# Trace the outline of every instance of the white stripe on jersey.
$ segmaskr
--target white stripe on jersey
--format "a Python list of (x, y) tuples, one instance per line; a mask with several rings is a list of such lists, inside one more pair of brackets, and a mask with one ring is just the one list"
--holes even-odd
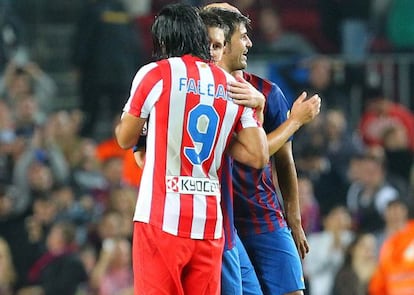
[[(203, 63), (197, 62), (197, 66), (200, 74), (200, 77), (202, 77), (207, 80), (207, 77), (209, 82), (213, 84), (214, 84), (214, 77), (212, 72), (210, 68)], [(206, 95), (207, 91), (206, 89), (202, 92), (206, 94), (200, 96), (200, 103), (206, 104), (209, 105), (213, 105), (214, 103), (215, 98), (212, 96)], [(212, 164), (209, 171), (209, 178), (216, 179), (218, 179), (217, 172), (217, 167), (220, 167), (215, 165), (215, 163), (212, 163)], [(193, 176), (198, 177), (206, 177), (206, 176), (202, 170), (200, 165), (198, 165), (193, 167)], [(217, 130), (216, 128), (215, 134), (217, 134)]]
[[(134, 216), (133, 221), (140, 221), (148, 223), (150, 218), (153, 190), (154, 176), (153, 169), (143, 169), (140, 185), (138, 197), (136, 204)], [(147, 133), (147, 147), (155, 147), (155, 129), (154, 125), (150, 120), (147, 123), (148, 128)], [(155, 148), (147, 148), (145, 158), (145, 165), (151, 163), (155, 163)], [(154, 107), (151, 117), (156, 117), (156, 111)]]
[(148, 116), (154, 108), (153, 107), (158, 100), (163, 89), (163, 82), (161, 79), (160, 81), (156, 83), (149, 93), (145, 102), (143, 106), (142, 105), (141, 116), (143, 118), (148, 118)]
[(132, 83), (130, 92), (128, 100), (124, 107), (123, 111), (127, 113), (130, 108), (131, 102), (135, 92), (139, 84), (142, 80), (144, 76), (145, 76), (152, 70), (156, 67), (159, 66), (155, 63), (150, 63), (146, 65), (145, 65), (139, 69), (134, 78)]
[(191, 238), (196, 239), (201, 239), (203, 238), (203, 234), (206, 221), (206, 210), (207, 212), (206, 196), (204, 195), (198, 195), (198, 194), (193, 196), (193, 217), (191, 231)]
[(164, 218), (162, 226), (162, 230), (171, 234), (176, 235), (178, 234), (178, 229), (180, 213), (180, 194), (178, 193), (166, 193), (166, 199), (164, 211)]
[(221, 195), (219, 199), (217, 196), (217, 202), (219, 205), (217, 211), (217, 220), (215, 230), (215, 234), (214, 238), (220, 238), (223, 234), (223, 214), (221, 210), (221, 204), (220, 206), (221, 200)]
[[(180, 81), (178, 80), (182, 77), (187, 77), (187, 69), (185, 64), (181, 58), (170, 58), (169, 61), (171, 65), (171, 79), (170, 110), (174, 110), (174, 113), (170, 113), (168, 119), (167, 132), (168, 130), (168, 141), (166, 175), (175, 176), (179, 176), (181, 171), (181, 154), (182, 138), (184, 123), (186, 100), (182, 99), (183, 95), (179, 90)], [(170, 127), (174, 125), (174, 129)], [(179, 98), (181, 99), (174, 99)]]

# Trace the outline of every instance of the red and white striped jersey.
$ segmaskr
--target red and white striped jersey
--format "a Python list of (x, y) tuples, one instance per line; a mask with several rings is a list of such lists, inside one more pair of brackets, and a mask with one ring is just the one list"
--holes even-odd
[(233, 77), (211, 63), (205, 63), (200, 59), (190, 55), (166, 59), (145, 65), (138, 72), (133, 80), (130, 96), (123, 111), (141, 118), (148, 118), (146, 152), (146, 159), (133, 220), (149, 223), (173, 235), (195, 239), (215, 239), (222, 237), (222, 213), (220, 207), (220, 186), (219, 182), (220, 168), (224, 153), (233, 133), (243, 128), (259, 126), (252, 109), (236, 105), (227, 95), (227, 81)]

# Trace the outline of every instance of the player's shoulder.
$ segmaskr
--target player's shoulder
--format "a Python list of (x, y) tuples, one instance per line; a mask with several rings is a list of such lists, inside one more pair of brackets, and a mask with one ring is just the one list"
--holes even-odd
[(161, 61), (153, 61), (151, 62), (150, 62), (141, 66), (139, 70), (141, 72), (148, 72), (160, 66), (159, 62)]
[(266, 78), (261, 77), (255, 74), (247, 72), (243, 72), (244, 78), (245, 80), (251, 84), (257, 89), (263, 93), (266, 97), (271, 96), (284, 97), (284, 95), (282, 91), (278, 85), (272, 81)]
[(259, 83), (259, 82), (263, 84), (263, 85), (274, 86), (278, 87), (277, 86), (276, 84), (268, 79), (261, 77), (253, 73), (247, 72), (244, 71), (243, 74), (245, 80), (252, 84)]

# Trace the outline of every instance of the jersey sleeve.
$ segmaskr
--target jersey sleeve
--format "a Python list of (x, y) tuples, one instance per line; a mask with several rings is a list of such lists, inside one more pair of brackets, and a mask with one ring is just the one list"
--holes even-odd
[(159, 98), (161, 94), (163, 86), (161, 71), (157, 63), (151, 63), (146, 65), (139, 69), (133, 80), (128, 100), (123, 109), (123, 111), (137, 117), (144, 118), (148, 118), (149, 114), (151, 111), (154, 105)]
[(261, 125), (259, 121), (258, 121), (254, 110), (248, 107), (244, 107), (244, 109), (241, 115), (240, 120), (236, 126), (236, 132), (238, 132), (242, 129), (252, 127), (260, 127)]
[(292, 104), (288, 101), (280, 88), (276, 84), (272, 83), (272, 88), (270, 92), (267, 97), (266, 106), (264, 115), (265, 119), (263, 126), (267, 134), (271, 132), (277, 128), (285, 121), (286, 121), (289, 115), (291, 106)]

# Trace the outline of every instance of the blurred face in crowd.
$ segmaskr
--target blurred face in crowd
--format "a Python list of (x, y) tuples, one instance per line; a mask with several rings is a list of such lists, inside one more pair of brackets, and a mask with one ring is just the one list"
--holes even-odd
[(376, 246), (376, 240), (374, 235), (370, 233), (367, 233), (362, 235), (354, 246), (351, 252), (354, 260), (364, 261), (368, 261), (375, 260), (377, 251)]
[(310, 66), (310, 78), (309, 78), (312, 85), (317, 89), (323, 90), (324, 89), (329, 86), (331, 82), (332, 72), (332, 64), (330, 59), (325, 57), (319, 57), (312, 61), (311, 65)]
[(338, 232), (351, 229), (352, 222), (350, 214), (348, 210), (343, 206), (339, 206), (332, 209), (325, 218), (324, 221), (324, 228), (329, 231)]
[(64, 240), (62, 227), (57, 226), (53, 226), (47, 238), (47, 245), (50, 252), (55, 253), (59, 253), (63, 251), (66, 245)]

